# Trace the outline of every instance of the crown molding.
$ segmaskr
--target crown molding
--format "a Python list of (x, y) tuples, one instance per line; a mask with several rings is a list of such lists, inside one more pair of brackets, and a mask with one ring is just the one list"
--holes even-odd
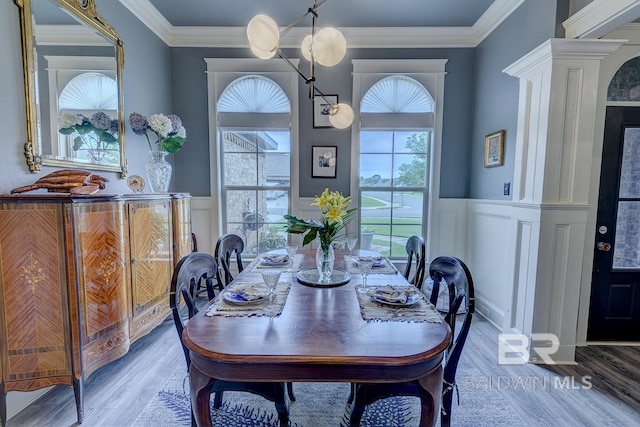
[(94, 31), (94, 30), (82, 25), (34, 25), (34, 34), (36, 45), (53, 45), (76, 46), (109, 46), (113, 47), (114, 43)]
[(631, 22), (640, 17), (640, 0), (594, 0), (562, 23), (565, 28), (566, 38), (599, 38)]
[(147, 0), (120, 0), (120, 3), (124, 5), (133, 15), (160, 38), (160, 39), (170, 46), (169, 41), (174, 30), (174, 28), (164, 16)]
[(483, 15), (477, 20), (475, 24), (471, 27), (475, 37), (475, 45), (474, 47), (478, 45), (489, 35), (525, 1), (523, 0), (495, 0)]
[[(350, 48), (453, 48), (475, 47), (480, 43), (502, 22), (522, 4), (525, 0), (496, 0), (472, 27), (341, 27)], [(204, 27), (186, 26), (174, 27), (158, 12), (148, 0), (118, 0), (126, 7), (145, 25), (170, 47), (248, 47), (246, 36), (246, 27)], [(281, 41), (281, 48), (299, 47), (302, 38), (309, 32), (304, 28), (293, 27)]]

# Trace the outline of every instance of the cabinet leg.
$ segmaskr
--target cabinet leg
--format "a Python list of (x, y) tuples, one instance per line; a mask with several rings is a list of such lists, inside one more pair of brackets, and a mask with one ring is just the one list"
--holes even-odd
[(7, 416), (6, 391), (5, 393), (4, 387), (4, 383), (0, 381), (0, 391), (1, 395), (0, 402), (0, 426), (4, 427), (6, 426)]
[(79, 379), (74, 379), (73, 384), (74, 391), (77, 411), (77, 415), (78, 423), (81, 424), (84, 419), (84, 385), (82, 377)]

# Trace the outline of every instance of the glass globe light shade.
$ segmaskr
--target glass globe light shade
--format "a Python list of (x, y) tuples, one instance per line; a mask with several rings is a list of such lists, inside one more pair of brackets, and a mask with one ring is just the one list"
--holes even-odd
[(262, 59), (269, 59), (275, 56), (276, 52), (276, 48), (272, 51), (263, 51), (258, 49), (254, 46), (250, 44), (250, 48), (252, 52), (257, 58)]
[(317, 63), (324, 66), (333, 66), (339, 63), (344, 57), (346, 53), (346, 40), (340, 31), (334, 28), (329, 27), (320, 29), (316, 33), (313, 45), (314, 58)]
[(267, 15), (256, 15), (249, 23), (247, 27), (247, 34), (250, 46), (260, 51), (267, 52), (275, 51), (279, 45), (280, 37), (279, 29), (275, 21)]
[(332, 108), (329, 117), (329, 121), (331, 125), (335, 128), (340, 129), (344, 129), (348, 127), (352, 124), (354, 117), (354, 113), (352, 108), (347, 104), (343, 103), (339, 103)]
[(303, 38), (301, 45), (301, 52), (303, 56), (307, 61), (311, 61), (311, 48), (312, 36), (309, 34)]

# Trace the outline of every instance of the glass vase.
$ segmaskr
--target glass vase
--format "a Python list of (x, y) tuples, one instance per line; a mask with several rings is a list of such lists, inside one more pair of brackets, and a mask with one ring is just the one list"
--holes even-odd
[(319, 282), (321, 283), (330, 281), (330, 277), (333, 271), (335, 259), (334, 249), (332, 244), (319, 244), (316, 253), (316, 264), (319, 276)]
[(166, 193), (168, 190), (172, 172), (172, 167), (170, 163), (165, 160), (165, 156), (169, 153), (165, 151), (150, 151), (151, 159), (146, 165), (146, 171), (150, 188), (153, 193)]

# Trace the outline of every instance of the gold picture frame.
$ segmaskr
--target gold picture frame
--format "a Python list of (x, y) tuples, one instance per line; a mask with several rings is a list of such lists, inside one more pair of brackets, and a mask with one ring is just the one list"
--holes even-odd
[(484, 167), (486, 168), (500, 166), (504, 165), (504, 141), (505, 131), (501, 130), (496, 132), (485, 135), (484, 160)]

